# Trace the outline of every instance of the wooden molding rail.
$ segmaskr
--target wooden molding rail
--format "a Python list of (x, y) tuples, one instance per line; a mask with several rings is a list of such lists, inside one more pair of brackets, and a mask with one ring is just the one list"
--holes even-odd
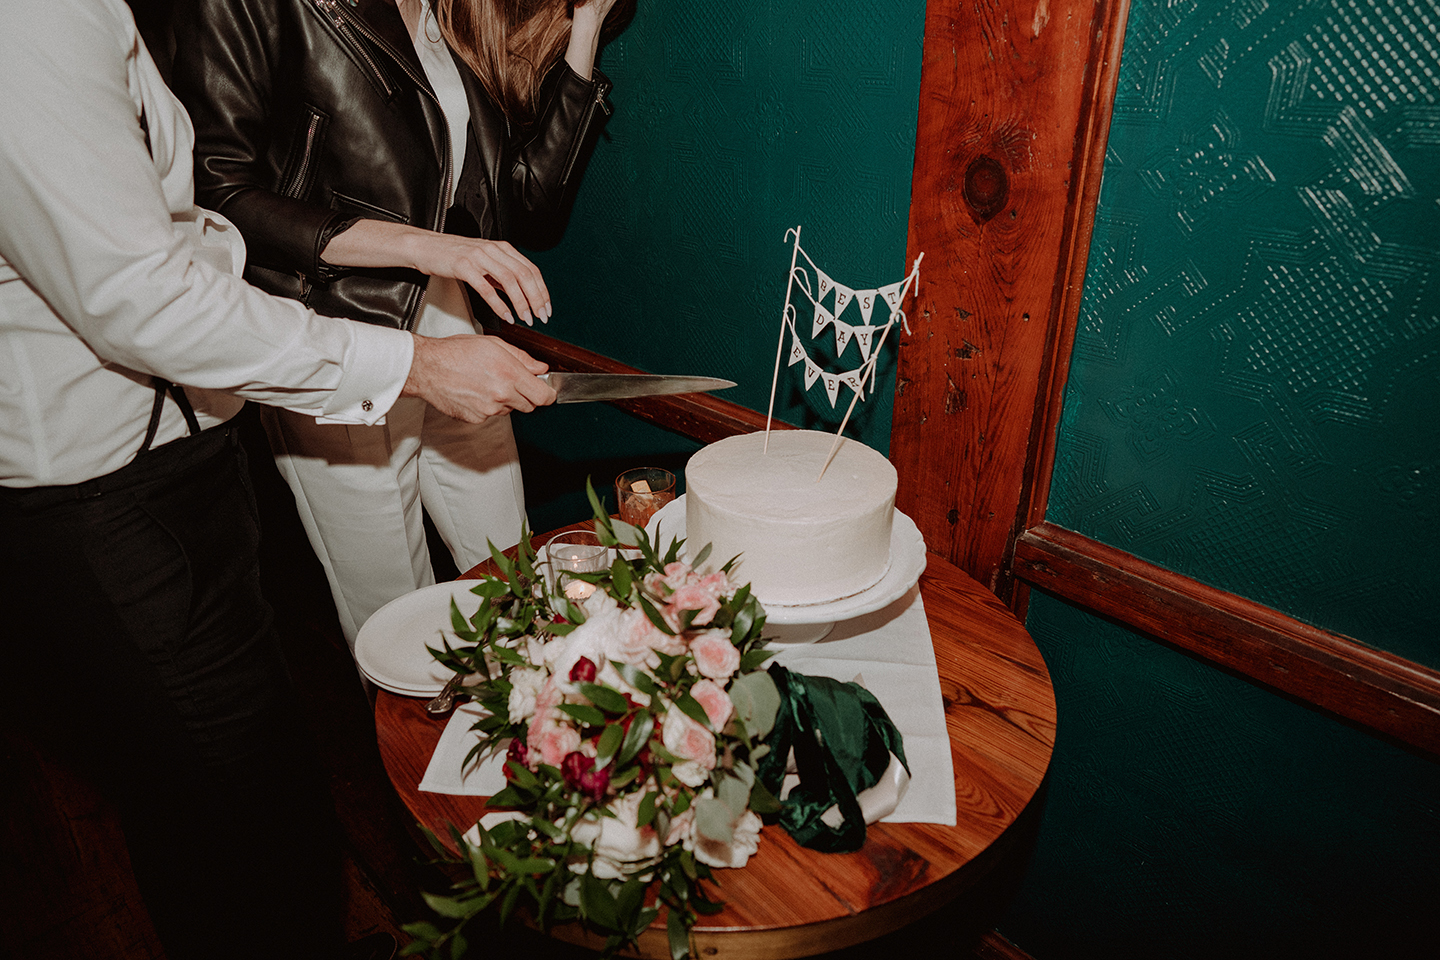
[(1430, 754), (1440, 756), (1440, 672), (1371, 647), (1348, 637), (1316, 628), (1257, 603), (1156, 566), (1110, 546), (1047, 522), (1027, 530), (1015, 543), (1014, 577), (1246, 677)]
[[(766, 416), (726, 400), (704, 393), (609, 401), (611, 405), (638, 418), (704, 443), (711, 443), (729, 436), (765, 430)], [(504, 340), (549, 364), (553, 370), (578, 372), (638, 373), (647, 372), (519, 325), (487, 328), (487, 332)], [(777, 420), (771, 423), (772, 429), (796, 429), (792, 424)]]

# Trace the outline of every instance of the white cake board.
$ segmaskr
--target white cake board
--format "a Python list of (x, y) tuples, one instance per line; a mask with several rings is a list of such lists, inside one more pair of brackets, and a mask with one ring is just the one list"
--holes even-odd
[[(761, 601), (767, 615), (766, 636), (773, 642), (785, 644), (816, 642), (829, 634), (835, 623), (842, 622), (882, 609), (903, 595), (916, 584), (926, 565), (926, 547), (917, 526), (908, 516), (896, 510), (892, 527), (889, 568), (881, 579), (871, 587), (851, 596), (828, 602), (802, 605), (786, 605)], [(685, 496), (682, 495), (658, 511), (645, 529), (658, 550), (663, 553), (672, 539), (685, 539)], [(694, 554), (688, 543), (682, 548), (682, 557), (687, 559)]]

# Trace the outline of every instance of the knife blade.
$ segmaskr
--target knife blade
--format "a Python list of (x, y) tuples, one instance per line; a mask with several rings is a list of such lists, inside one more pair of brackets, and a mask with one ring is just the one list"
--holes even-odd
[(558, 392), (556, 403), (566, 403), (620, 399), (648, 396), (681, 394), (730, 388), (738, 385), (733, 381), (713, 377), (664, 375), (567, 372), (557, 371), (539, 376)]

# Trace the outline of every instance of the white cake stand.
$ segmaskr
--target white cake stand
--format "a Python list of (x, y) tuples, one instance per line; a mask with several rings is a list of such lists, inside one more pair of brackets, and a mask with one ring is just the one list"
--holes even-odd
[[(917, 526), (910, 518), (897, 510), (894, 515), (890, 551), (890, 566), (880, 581), (863, 591), (838, 600), (815, 604), (793, 605), (762, 602), (767, 616), (766, 635), (776, 643), (809, 643), (819, 641), (829, 634), (835, 624), (881, 609), (901, 597), (917, 582), (926, 565), (926, 547)], [(662, 553), (671, 540), (685, 537), (685, 499), (683, 495), (659, 510), (647, 525), (647, 533)], [(681, 553), (687, 557), (693, 555), (687, 543)]]

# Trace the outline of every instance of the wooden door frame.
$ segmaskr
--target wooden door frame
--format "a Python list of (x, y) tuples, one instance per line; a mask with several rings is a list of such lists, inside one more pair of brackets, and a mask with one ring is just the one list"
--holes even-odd
[(914, 516), (929, 545), (993, 589), (1023, 618), (1032, 586), (1413, 749), (1440, 757), (1440, 672), (1170, 571), (1045, 520), (1060, 418), (1117, 80), (1129, 0), (1087, 0), (1058, 9), (1039, 2), (931, 0), (927, 15), (909, 246), (911, 259), (924, 249), (929, 270), (921, 284), (923, 335), (901, 342), (891, 451), (902, 477), (901, 509)]

